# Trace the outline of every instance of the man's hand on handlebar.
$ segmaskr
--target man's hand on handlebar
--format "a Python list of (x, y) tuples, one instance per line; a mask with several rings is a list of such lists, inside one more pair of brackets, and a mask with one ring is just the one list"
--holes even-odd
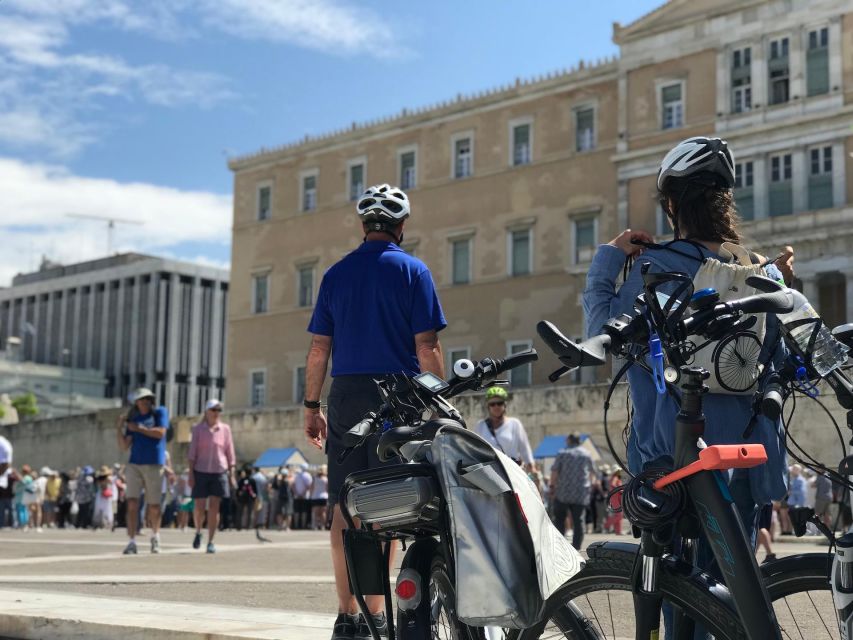
[(313, 446), (319, 449), (323, 449), (323, 442), (327, 437), (327, 421), (326, 417), (321, 410), (305, 408), (304, 413), (304, 432), (309, 443)]

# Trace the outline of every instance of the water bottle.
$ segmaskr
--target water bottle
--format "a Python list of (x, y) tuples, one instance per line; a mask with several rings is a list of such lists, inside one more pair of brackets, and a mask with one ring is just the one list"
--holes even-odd
[(787, 335), (791, 337), (806, 357), (811, 359), (811, 366), (821, 378), (846, 362), (848, 348), (832, 336), (830, 329), (821, 323), (814, 343), (813, 350), (809, 353), (809, 343), (818, 324), (809, 322), (792, 327), (791, 325), (797, 321), (806, 319), (819, 320), (819, 316), (806, 297), (801, 293), (793, 289), (785, 289), (792, 295), (794, 302), (794, 308), (792, 312), (778, 316)]

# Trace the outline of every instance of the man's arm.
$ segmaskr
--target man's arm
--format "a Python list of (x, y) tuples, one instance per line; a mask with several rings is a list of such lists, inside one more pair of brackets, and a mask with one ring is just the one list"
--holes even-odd
[(145, 427), (137, 425), (136, 427), (130, 430), (135, 431), (150, 438), (158, 440), (163, 438), (166, 434), (167, 429), (164, 427)]
[(422, 372), (430, 372), (444, 379), (444, 366), (442, 350), (437, 331), (433, 330), (422, 332), (414, 335), (416, 353), (420, 367)]
[(132, 437), (129, 435), (125, 435), (126, 415), (122, 414), (118, 417), (117, 424), (117, 429), (116, 433), (117, 437), (117, 444), (120, 451), (126, 451), (131, 447)]
[[(331, 354), (332, 336), (313, 334), (306, 362), (305, 385), (305, 401), (319, 401), (328, 366), (328, 362)], [(326, 419), (321, 410), (304, 408), (304, 431), (310, 444), (320, 449), (323, 447), (322, 440), (326, 439), (326, 430), (327, 426)]]

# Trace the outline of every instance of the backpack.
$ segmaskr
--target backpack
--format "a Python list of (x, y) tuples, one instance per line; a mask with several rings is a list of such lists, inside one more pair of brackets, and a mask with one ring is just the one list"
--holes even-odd
[[(759, 361), (766, 332), (766, 314), (752, 314), (744, 317), (747, 321), (735, 333), (728, 333), (718, 340), (710, 340), (700, 336), (691, 336), (694, 350), (687, 359), (690, 366), (700, 366), (711, 374), (706, 382), (710, 393), (737, 395), (752, 395), (765, 364)], [(701, 265), (692, 280), (694, 293), (707, 289), (714, 289), (719, 296), (719, 302), (727, 302), (755, 294), (756, 289), (746, 284), (747, 277), (754, 275), (764, 275), (762, 265), (753, 263), (749, 251), (737, 244), (724, 242), (717, 253), (724, 261), (701, 256)], [(674, 250), (658, 244), (655, 248)]]

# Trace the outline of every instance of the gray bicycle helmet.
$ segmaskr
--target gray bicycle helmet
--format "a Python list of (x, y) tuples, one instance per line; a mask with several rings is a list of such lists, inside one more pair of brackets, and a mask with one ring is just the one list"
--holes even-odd
[(396, 225), (409, 217), (410, 213), (409, 201), (405, 193), (397, 187), (393, 187), (387, 184), (381, 184), (367, 188), (359, 199), (357, 205), (357, 212), (363, 223), (384, 223)]
[(734, 158), (725, 141), (719, 138), (693, 137), (681, 142), (668, 152), (661, 163), (658, 175), (657, 184), (658, 190), (662, 190), (667, 179), (671, 177), (688, 177), (700, 174), (712, 174), (719, 183), (730, 189), (734, 186), (735, 176)]

